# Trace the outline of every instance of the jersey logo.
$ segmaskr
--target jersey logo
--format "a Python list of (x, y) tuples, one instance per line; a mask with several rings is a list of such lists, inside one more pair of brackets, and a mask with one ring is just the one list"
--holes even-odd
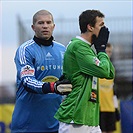
[(45, 67), (43, 66), (41, 66), (41, 70), (44, 71), (45, 69)]
[(97, 100), (97, 77), (93, 77), (92, 82), (92, 88), (89, 101), (94, 102), (98, 101)]
[(48, 52), (46, 55), (45, 60), (54, 60), (53, 56), (49, 53), (51, 52)]
[(32, 67), (31, 69), (31, 66), (27, 65), (23, 67), (22, 66), (21, 72), (20, 76), (21, 74), (21, 78), (27, 76), (33, 76), (35, 71)]
[(43, 78), (42, 81), (43, 82), (54, 82), (58, 80), (58, 78), (54, 76), (47, 76)]
[(97, 98), (97, 91), (92, 89), (89, 101), (94, 102), (96, 102)]
[(94, 57), (94, 61), (97, 66), (99, 66), (100, 62), (100, 60), (96, 57)]
[(65, 52), (60, 51), (61, 55), (62, 60), (64, 58), (64, 54)]

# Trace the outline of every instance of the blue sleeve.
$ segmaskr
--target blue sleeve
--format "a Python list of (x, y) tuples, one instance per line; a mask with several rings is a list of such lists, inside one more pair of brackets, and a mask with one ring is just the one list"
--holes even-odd
[(49, 91), (50, 90), (50, 86), (49, 83), (41, 82), (43, 81), (38, 81), (35, 76), (35, 72), (34, 59), (35, 61), (34, 57), (34, 53), (32, 53), (29, 49), (24, 47), (20, 47), (17, 51), (16, 53), (15, 60), (17, 71), (17, 79), (19, 79), (19, 88), (21, 84), (22, 85), (24, 86), (24, 87), (28, 92), (39, 93), (41, 94), (44, 93), (44, 89), (43, 91), (42, 88), (43, 84), (45, 84), (45, 89), (46, 87)]

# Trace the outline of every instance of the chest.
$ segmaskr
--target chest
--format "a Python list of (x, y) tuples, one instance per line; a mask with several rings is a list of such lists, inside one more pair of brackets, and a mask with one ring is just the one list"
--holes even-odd
[(33, 64), (34, 64), (36, 71), (40, 71), (41, 69), (41, 71), (48, 70), (55, 70), (62, 69), (62, 65), (64, 54), (64, 50), (55, 48), (53, 47), (41, 47), (37, 49), (36, 48), (36, 52), (34, 52)]

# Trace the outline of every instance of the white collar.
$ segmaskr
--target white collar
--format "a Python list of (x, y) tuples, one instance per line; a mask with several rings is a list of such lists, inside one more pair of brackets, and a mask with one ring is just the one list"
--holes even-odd
[(75, 37), (85, 42), (91, 46), (91, 43), (86, 40), (82, 37), (81, 36), (77, 36)]

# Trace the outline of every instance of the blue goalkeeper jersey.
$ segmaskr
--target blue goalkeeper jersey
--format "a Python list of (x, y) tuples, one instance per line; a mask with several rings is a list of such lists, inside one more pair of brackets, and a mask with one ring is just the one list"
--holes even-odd
[(62, 72), (62, 66), (65, 49), (65, 48), (66, 47), (61, 44), (54, 41), (53, 40), (53, 45), (48, 46), (40, 45), (39, 45), (32, 39), (19, 46), (19, 47), (16, 52), (15, 58), (15, 62), (17, 71), (17, 84), (16, 101), (14, 111), (12, 116), (11, 131), (12, 133), (27, 132), (53, 132), (58, 130), (58, 122), (54, 117), (55, 113), (59, 107), (59, 106), (61, 102), (62, 98), (61, 96), (54, 93), (52, 93), (44, 94), (42, 90), (42, 85), (46, 82), (55, 82), (61, 76)]

